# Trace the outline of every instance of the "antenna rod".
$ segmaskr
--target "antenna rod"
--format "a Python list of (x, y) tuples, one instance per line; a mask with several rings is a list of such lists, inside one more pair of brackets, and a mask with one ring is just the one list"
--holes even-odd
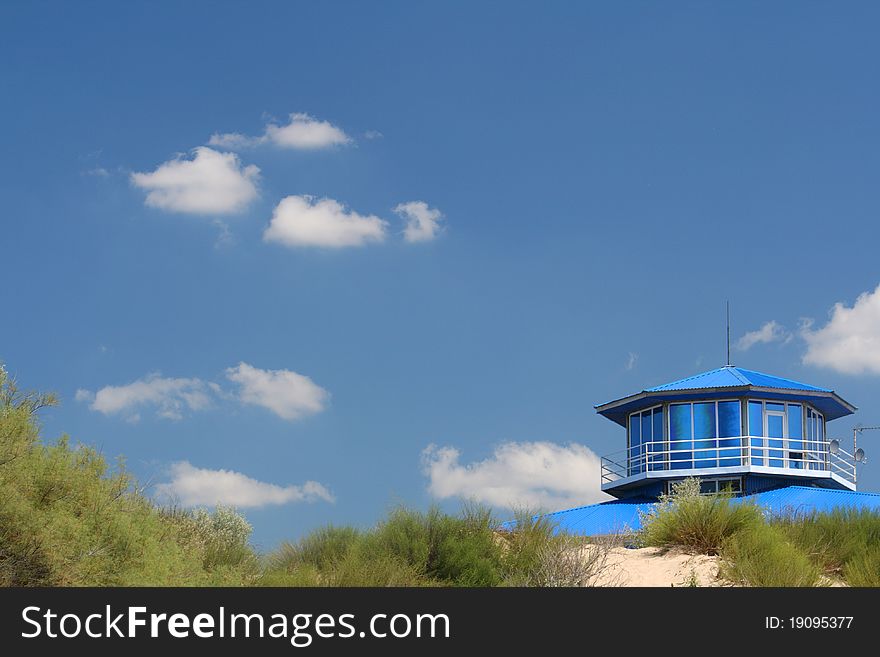
[(727, 300), (727, 366), (731, 366), (730, 355), (730, 313), (729, 300)]

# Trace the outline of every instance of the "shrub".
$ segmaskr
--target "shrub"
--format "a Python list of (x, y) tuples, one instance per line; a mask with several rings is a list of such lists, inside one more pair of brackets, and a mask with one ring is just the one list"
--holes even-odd
[(702, 495), (698, 479), (689, 478), (673, 484), (671, 494), (662, 496), (651, 512), (642, 515), (642, 528), (639, 535), (641, 544), (667, 548), (677, 546), (711, 555), (717, 554), (727, 538), (741, 531), (752, 528), (763, 523), (763, 517), (759, 508), (753, 504), (739, 500), (734, 501), (728, 494)]
[(37, 585), (88, 586), (237, 584), (249, 582), (255, 573), (255, 560), (242, 532), (250, 527), (234, 512), (223, 510), (197, 518), (185, 512), (164, 513), (138, 491), (121, 464), (112, 470), (98, 452), (82, 445), (72, 447), (66, 437), (51, 445), (41, 444), (35, 412), (54, 401), (50, 396), (21, 392), (0, 367), (0, 585), (33, 586)]
[[(829, 575), (838, 576), (843, 575), (851, 585), (864, 585), (868, 584), (853, 584), (848, 573), (853, 572), (864, 573), (864, 568), (873, 561), (880, 558), (880, 514), (866, 510), (837, 509), (829, 513), (817, 513), (805, 515), (790, 514), (773, 522), (782, 529), (793, 543), (809, 556), (821, 568)], [(858, 581), (867, 581), (859, 574)], [(859, 561), (857, 565), (848, 566), (855, 561)]]
[(843, 573), (846, 581), (850, 586), (869, 587), (876, 587), (880, 586), (880, 550), (875, 546), (874, 548), (855, 555), (848, 560), (843, 569)]
[(730, 536), (725, 540), (722, 553), (721, 575), (736, 583), (751, 586), (782, 587), (796, 587), (815, 586), (819, 579), (819, 569), (809, 560), (807, 556), (790, 542), (780, 528), (770, 525), (762, 524), (749, 527), (748, 531), (742, 531)]

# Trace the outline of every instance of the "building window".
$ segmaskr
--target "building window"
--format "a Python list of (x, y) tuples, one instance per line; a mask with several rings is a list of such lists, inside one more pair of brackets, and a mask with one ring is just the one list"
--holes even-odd
[(736, 466), (742, 465), (741, 442), (741, 406), (739, 400), (726, 400), (707, 402), (679, 403), (669, 404), (669, 469), (683, 469)]
[(822, 459), (823, 443), (816, 437), (821, 435), (824, 418), (812, 408), (799, 403), (789, 403), (749, 400), (748, 405), (748, 417), (752, 464), (795, 469), (822, 469), (820, 465)]
[(649, 470), (654, 471), (663, 469), (664, 436), (663, 435), (664, 415), (662, 405), (636, 413), (631, 414), (629, 419), (628, 468), (628, 475), (638, 474)]
[(742, 493), (742, 479), (738, 477), (735, 478), (700, 479), (700, 490), (701, 494), (710, 494), (727, 493), (737, 495)]
[[(719, 477), (717, 478), (699, 478), (700, 488), (700, 494), (707, 495), (722, 493), (729, 493), (737, 496), (742, 494), (742, 477)], [(667, 495), (672, 493), (674, 485), (682, 480), (664, 482), (664, 491)]]
[(819, 413), (808, 406), (806, 415), (807, 419), (807, 428), (805, 436), (805, 458), (808, 468), (814, 470), (819, 470), (824, 469), (824, 463), (826, 456), (826, 449), (824, 433), (824, 417)]

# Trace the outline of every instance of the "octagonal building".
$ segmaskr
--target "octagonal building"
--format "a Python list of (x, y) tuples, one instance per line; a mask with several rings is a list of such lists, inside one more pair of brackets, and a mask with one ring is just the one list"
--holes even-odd
[(602, 490), (618, 498), (655, 498), (669, 489), (670, 482), (687, 477), (699, 477), (705, 493), (725, 490), (747, 495), (791, 485), (801, 485), (843, 490), (856, 490), (856, 467), (851, 455), (829, 441), (826, 423), (853, 413), (856, 409), (834, 391), (734, 366), (727, 366), (652, 388), (595, 407), (599, 414), (626, 428), (626, 448), (602, 458)]

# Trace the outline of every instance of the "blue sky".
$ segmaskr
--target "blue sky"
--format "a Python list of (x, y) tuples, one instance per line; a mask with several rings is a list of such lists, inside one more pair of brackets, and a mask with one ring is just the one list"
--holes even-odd
[[(43, 416), (48, 437), (67, 433), (126, 463), (151, 490), (194, 502), (232, 490), (266, 548), (327, 522), (370, 525), (396, 502), (422, 507), (434, 499), (453, 509), (459, 494), (557, 504), (596, 498), (591, 458), (623, 447), (623, 430), (595, 414), (592, 405), (725, 363), (725, 299), (732, 304), (735, 364), (833, 388), (861, 410), (830, 425), (832, 435), (849, 436), (853, 423), (880, 424), (880, 274), (877, 246), (880, 76), (879, 9), (871, 3), (540, 3), (77, 3), (12, 3), (0, 7), (0, 187), (4, 276), (0, 358), (24, 386), (57, 391), (63, 403)], [(860, 488), (880, 490), (880, 469), (866, 465)], [(879, 435), (864, 434), (869, 456)]]

